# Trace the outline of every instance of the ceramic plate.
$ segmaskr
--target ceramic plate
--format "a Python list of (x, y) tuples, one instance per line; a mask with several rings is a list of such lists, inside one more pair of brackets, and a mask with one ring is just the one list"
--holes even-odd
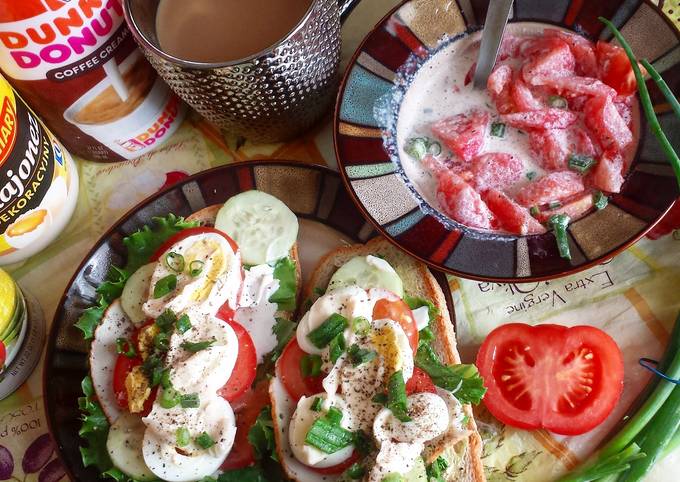
[[(256, 189), (270, 193), (285, 202), (300, 218), (299, 248), (303, 277), (309, 274), (323, 255), (339, 246), (365, 241), (376, 235), (372, 226), (364, 220), (343, 188), (339, 175), (328, 168), (284, 162), (268, 162), (231, 165), (209, 170), (194, 176), (143, 202), (124, 217), (100, 239), (77, 270), (63, 296), (51, 327), (45, 363), (44, 378), (45, 410), (50, 428), (57, 445), (60, 456), (73, 480), (93, 481), (98, 479), (98, 471), (83, 468), (79, 451), (80, 440), (78, 433), (80, 426), (77, 400), (81, 395), (80, 381), (88, 374), (87, 357), (87, 345), (79, 331), (73, 325), (85, 309), (94, 303), (95, 289), (105, 278), (111, 266), (124, 264), (123, 238), (151, 222), (153, 217), (174, 213), (185, 217), (205, 206), (222, 203), (239, 192)], [(434, 273), (448, 297), (449, 311), (453, 312), (445, 275)]]
[[(572, 257), (571, 261), (560, 258), (553, 234), (515, 236), (484, 233), (464, 227), (433, 208), (415, 189), (402, 168), (393, 132), (401, 99), (417, 69), (439, 50), (467, 34), (480, 30), (488, 2), (473, 0), (407, 0), (387, 15), (366, 38), (354, 56), (343, 81), (335, 114), (335, 148), (343, 179), (353, 199), (379, 231), (400, 247), (428, 264), (456, 275), (473, 279), (514, 282), (543, 280), (576, 272), (611, 258), (638, 240), (660, 219), (680, 193), (671, 168), (653, 135), (643, 125), (636, 155), (621, 193), (613, 196), (607, 208), (587, 215), (570, 224), (569, 235)], [(680, 33), (657, 7), (648, 2), (610, 1), (589, 2), (560, 0), (550, 1), (516, 0), (510, 16), (510, 22), (540, 22), (577, 30), (594, 39), (609, 40), (610, 34), (597, 19), (599, 15), (612, 19), (628, 40), (639, 58), (648, 58), (662, 74), (674, 92), (680, 91)], [(676, 150), (680, 149), (680, 122), (651, 80), (648, 84), (661, 123)]]

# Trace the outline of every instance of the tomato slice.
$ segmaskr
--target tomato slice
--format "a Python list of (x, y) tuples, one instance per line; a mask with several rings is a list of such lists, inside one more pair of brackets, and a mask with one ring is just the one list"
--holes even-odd
[(219, 390), (218, 394), (228, 401), (232, 401), (236, 399), (248, 390), (254, 381), (256, 374), (257, 362), (256, 351), (252, 339), (247, 331), (239, 324), (230, 320), (224, 320), (231, 326), (235, 332), (238, 340), (238, 355), (232, 373), (227, 383)]
[(161, 255), (164, 253), (175, 244), (189, 237), (200, 234), (211, 233), (219, 234), (227, 240), (235, 253), (238, 252), (238, 245), (233, 239), (223, 232), (217, 229), (210, 227), (196, 227), (185, 229), (175, 234), (166, 241), (158, 248), (150, 259), (150, 262), (158, 261)]
[(360, 457), (356, 450), (355, 450), (349, 458), (337, 465), (324, 468), (319, 468), (308, 466), (313, 471), (323, 475), (334, 475), (342, 473), (352, 465), (358, 461)]
[(523, 429), (543, 428), (556, 433), (566, 435), (578, 435), (589, 431), (603, 422), (611, 412), (622, 394), (624, 369), (622, 356), (619, 348), (611, 337), (599, 329), (589, 326), (568, 327), (550, 324), (534, 326), (518, 323), (510, 323), (495, 329), (487, 336), (477, 355), (477, 365), (488, 389), (484, 402), (489, 411), (502, 422)]
[(436, 388), (430, 376), (418, 367), (414, 367), (413, 374), (406, 384), (406, 391), (408, 395), (416, 393), (424, 393), (422, 392), (436, 393)]
[(410, 345), (414, 353), (417, 351), (419, 338), (417, 324), (409, 307), (403, 300), (395, 296), (395, 299), (391, 299), (385, 298), (378, 300), (374, 306), (373, 313), (373, 319), (390, 319), (399, 323), (407, 336)]
[(232, 405), (235, 412), (237, 429), (234, 443), (228, 456), (222, 464), (221, 469), (226, 470), (230, 470), (242, 468), (252, 465), (255, 461), (255, 455), (251, 444), (248, 439), (248, 432), (255, 422), (262, 408), (270, 404), (269, 391), (269, 385), (268, 381), (263, 381), (253, 388), (249, 390), (233, 401)]
[(637, 84), (633, 70), (629, 60), (625, 52), (621, 47), (602, 41), (598, 41), (596, 47), (596, 53), (599, 70), (599, 77), (603, 82), (616, 90), (620, 95), (627, 96), (637, 92)]
[(324, 374), (314, 377), (307, 377), (303, 376), (300, 367), (302, 358), (307, 354), (300, 347), (295, 337), (293, 337), (286, 347), (277, 363), (277, 373), (287, 391), (293, 400), (297, 401), (303, 396), (309, 396), (319, 393), (324, 390), (322, 384)]

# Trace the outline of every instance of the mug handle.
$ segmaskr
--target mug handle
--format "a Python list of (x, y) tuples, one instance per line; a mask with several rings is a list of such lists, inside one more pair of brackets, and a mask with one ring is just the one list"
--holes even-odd
[(338, 0), (340, 13), (340, 18), (341, 22), (344, 22), (352, 11), (361, 0)]

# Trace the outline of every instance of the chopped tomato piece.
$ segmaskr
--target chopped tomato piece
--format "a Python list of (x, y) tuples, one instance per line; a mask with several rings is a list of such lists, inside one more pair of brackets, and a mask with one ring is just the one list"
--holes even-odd
[(596, 77), (598, 73), (598, 69), (597, 60), (595, 52), (594, 43), (578, 34), (557, 29), (548, 28), (543, 30), (546, 37), (554, 37), (559, 38), (567, 43), (571, 51), (575, 58), (575, 69), (577, 74), (592, 77)]
[(632, 97), (627, 97), (619, 96), (614, 99), (614, 104), (619, 114), (623, 120), (626, 124), (632, 131), (632, 120), (633, 116), (631, 103)]
[(620, 47), (607, 42), (598, 41), (596, 45), (596, 51), (599, 73), (599, 77), (602, 81), (616, 90), (621, 95), (627, 96), (634, 94), (637, 90), (637, 84), (633, 70), (629, 60), (624, 50)]
[(612, 99), (608, 97), (592, 97), (586, 104), (584, 110), (586, 126), (593, 132), (600, 143), (605, 149), (614, 148), (621, 151), (633, 142), (633, 135), (625, 120), (620, 115)]
[(489, 113), (476, 110), (473, 110), (465, 114), (459, 114), (439, 121), (431, 125), (432, 132), (443, 141), (447, 147), (463, 160), (468, 161), (475, 157), (483, 147), (486, 128), (489, 121)]
[(624, 365), (620, 349), (609, 335), (592, 326), (582, 326), (568, 327), (548, 324), (535, 326), (518, 323), (510, 323), (498, 327), (487, 336), (479, 350), (476, 362), (488, 391), (484, 400), (487, 409), (502, 422), (523, 429), (535, 429), (542, 428), (563, 435), (578, 435), (589, 431), (601, 424), (610, 414), (619, 400), (623, 389)]
[(414, 366), (412, 377), (406, 382), (406, 391), (408, 395), (416, 393), (424, 393), (422, 392), (436, 393), (436, 388), (430, 376), (420, 368)]
[(505, 188), (517, 181), (522, 177), (523, 169), (523, 162), (518, 158), (510, 154), (494, 152), (483, 154), (474, 158), (471, 165), (471, 171), (473, 175), (473, 184), (481, 191), (491, 188)]
[(567, 202), (558, 208), (540, 211), (536, 218), (542, 222), (547, 222), (553, 215), (560, 214), (566, 214), (573, 220), (580, 218), (593, 207), (593, 194), (588, 193), (572, 201)]
[(534, 95), (527, 85), (521, 79), (517, 79), (512, 83), (511, 94), (516, 110), (521, 111), (531, 111), (544, 109), (545, 105), (537, 98)]
[(570, 197), (584, 190), (584, 184), (581, 176), (575, 172), (567, 171), (562, 171), (558, 172), (554, 172), (533, 181), (522, 188), (518, 193), (516, 197), (517, 202), (525, 207), (537, 206), (548, 203), (552, 201), (559, 201)]
[(493, 215), (476, 191), (466, 182), (459, 176), (454, 173), (448, 171), (442, 173), (439, 177), (439, 181), (437, 193), (437, 198), (444, 212), (453, 219), (467, 226), (485, 229), (491, 229), (493, 225), (494, 219)]
[(595, 157), (599, 154), (601, 150), (597, 144), (593, 140), (587, 131), (580, 127), (577, 126), (572, 128), (570, 133), (572, 138), (570, 142), (570, 150), (575, 153)]
[(573, 77), (552, 78), (545, 80), (544, 85), (553, 89), (560, 93), (566, 94), (572, 96), (580, 95), (595, 96), (601, 96), (616, 97), (616, 91), (596, 78), (572, 76)]
[(546, 108), (546, 109), (515, 113), (511, 114), (505, 114), (500, 117), (502, 121), (514, 127), (521, 129), (547, 129), (558, 128), (563, 129), (577, 121), (577, 115), (564, 109), (554, 108)]
[(492, 96), (499, 96), (505, 89), (509, 88), (512, 82), (513, 72), (511, 67), (506, 64), (499, 64), (494, 68), (487, 81), (487, 88)]
[(547, 230), (535, 219), (534, 219), (526, 208), (519, 205), (509, 198), (503, 193), (494, 189), (490, 189), (483, 194), (483, 198), (490, 210), (494, 213), (501, 227), (512, 234), (524, 235), (531, 234), (541, 234)]
[(524, 81), (531, 85), (541, 85), (544, 79), (555, 77), (564, 77), (574, 75), (575, 63), (575, 59), (567, 43), (558, 38), (538, 38), (528, 52), (531, 58), (522, 68), (522, 76)]
[(596, 188), (606, 192), (616, 193), (620, 192), (624, 179), (622, 174), (624, 166), (623, 158), (620, 153), (614, 150), (607, 150), (602, 155), (597, 163), (593, 168), (589, 176), (589, 182)]
[(564, 129), (546, 129), (544, 130), (535, 130), (529, 133), (529, 143), (533, 153), (536, 155), (542, 167), (547, 170), (565, 170), (567, 167), (567, 161), (569, 153), (567, 146), (566, 133)]
[(506, 32), (503, 37), (501, 43), (498, 54), (498, 58), (500, 61), (515, 57), (519, 55), (519, 51), (521, 44), (526, 40), (522, 37), (518, 37), (513, 35)]

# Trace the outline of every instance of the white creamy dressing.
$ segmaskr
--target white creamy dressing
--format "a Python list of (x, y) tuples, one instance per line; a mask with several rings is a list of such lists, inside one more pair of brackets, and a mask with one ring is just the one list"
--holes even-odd
[[(225, 238), (217, 233), (204, 233), (185, 238), (174, 245), (160, 256), (150, 282), (148, 297), (142, 308), (145, 314), (152, 318), (158, 318), (167, 308), (177, 314), (190, 310), (203, 314), (214, 314), (226, 302), (235, 309), (242, 279), (240, 258)], [(177, 279), (176, 288), (164, 296), (154, 299), (154, 289), (158, 281), (170, 275), (175, 275)], [(184, 270), (178, 273), (167, 264), (166, 257), (172, 252), (184, 257)], [(189, 270), (200, 265), (203, 262), (199, 275), (192, 276)]]
[[(372, 434), (378, 445), (379, 451), (376, 462), (369, 475), (369, 480), (378, 482), (389, 473), (406, 474), (413, 468), (426, 443), (442, 435), (454, 425), (460, 427), (461, 418), (453, 415), (448, 398), (454, 396), (427, 393), (415, 394), (408, 397), (409, 422), (401, 422), (393, 416), (391, 411), (372, 401), (374, 396), (385, 391), (388, 378), (392, 373), (402, 370), (405, 383), (411, 378), (414, 368), (413, 354), (406, 334), (398, 323), (389, 319), (372, 319), (373, 307), (378, 300), (386, 297), (393, 299), (395, 294), (379, 289), (366, 290), (353, 285), (332, 291), (320, 297), (304, 316), (297, 329), (297, 341), (305, 352), (321, 355), (327, 375), (323, 381), (324, 392), (299, 401), (290, 423), (288, 437), (292, 452), (299, 461), (309, 466), (326, 467), (337, 465), (352, 455), (352, 446), (332, 454), (327, 454), (305, 443), (305, 438), (311, 424), (323, 414), (311, 409), (315, 397), (323, 398), (322, 412), (333, 406), (343, 411), (342, 426), (351, 431), (360, 430)], [(346, 346), (357, 344), (359, 348), (377, 351), (375, 359), (355, 367), (345, 352), (333, 365), (329, 360), (329, 348), (318, 349), (309, 342), (307, 335), (334, 313), (339, 313), (350, 320), (357, 315), (368, 319), (370, 327), (366, 334), (358, 334), (349, 329), (345, 331)], [(425, 309), (426, 325), (430, 317)]]
[[(399, 157), (406, 174), (422, 197), (430, 204), (440, 209), (436, 196), (437, 185), (436, 180), (420, 162), (410, 157), (404, 150), (407, 140), (415, 137), (426, 136), (438, 140), (429, 129), (429, 125), (436, 121), (475, 109), (490, 113), (489, 126), (500, 118), (495, 105), (486, 89), (475, 90), (471, 82), (465, 86), (465, 76), (477, 58), (481, 31), (452, 42), (438, 52), (420, 68), (404, 97), (399, 112), (397, 124), (397, 144), (399, 148)], [(537, 162), (530, 149), (528, 135), (515, 128), (506, 125), (504, 138), (491, 136), (488, 127), (481, 153), (490, 152), (500, 152), (513, 155), (523, 161), (526, 173), (534, 171), (539, 177), (545, 172)], [(537, 35), (546, 27), (556, 28), (551, 25), (527, 22), (508, 24), (506, 31), (514, 35)], [(506, 190), (511, 193), (515, 192), (530, 181), (525, 175), (518, 182)], [(439, 140), (442, 147), (442, 153), (447, 157), (453, 156)]]
[(412, 311), (413, 316), (416, 322), (417, 328), (419, 331), (427, 327), (430, 321), (429, 316), (429, 309), (427, 306), (423, 306), (413, 310)]
[(244, 283), (235, 317), (236, 321), (246, 329), (252, 338), (257, 354), (257, 364), (261, 363), (265, 355), (272, 351), (277, 345), (277, 339), (273, 329), (276, 322), (275, 317), (279, 305), (268, 300), (279, 288), (279, 282), (274, 276), (274, 268), (266, 263), (252, 267), (245, 271)]

